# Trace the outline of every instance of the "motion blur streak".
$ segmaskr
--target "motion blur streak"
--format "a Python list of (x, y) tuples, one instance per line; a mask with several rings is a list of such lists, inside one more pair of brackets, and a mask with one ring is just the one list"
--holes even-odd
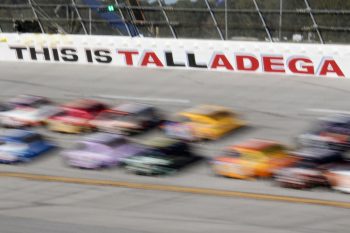
[(250, 199), (274, 201), (303, 204), (337, 207), (350, 209), (350, 202), (331, 201), (316, 199), (294, 197), (279, 195), (260, 194), (254, 193), (242, 192), (219, 190), (215, 189), (197, 188), (185, 187), (181, 186), (163, 185), (159, 185), (142, 183), (124, 182), (120, 181), (104, 180), (100, 180), (77, 178), (69, 177), (53, 176), (49, 176), (37, 174), (24, 173), (8, 172), (0, 172), (0, 177), (6, 177), (19, 178), (31, 180), (53, 182), (59, 182), (75, 184), (88, 185), (110, 186), (115, 187), (120, 187), (136, 189), (151, 190), (185, 193), (197, 194), (200, 195), (205, 195), (227, 197), (232, 197)]

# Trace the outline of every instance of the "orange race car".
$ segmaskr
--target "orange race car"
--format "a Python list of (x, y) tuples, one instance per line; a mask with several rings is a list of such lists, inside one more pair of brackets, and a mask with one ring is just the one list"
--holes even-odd
[(256, 177), (271, 177), (276, 169), (292, 165), (298, 160), (296, 157), (288, 155), (286, 147), (278, 142), (256, 139), (252, 139), (245, 142), (229, 147), (225, 150), (224, 154), (216, 158), (212, 162), (212, 167), (214, 172), (218, 175), (234, 178), (243, 179), (250, 179)]

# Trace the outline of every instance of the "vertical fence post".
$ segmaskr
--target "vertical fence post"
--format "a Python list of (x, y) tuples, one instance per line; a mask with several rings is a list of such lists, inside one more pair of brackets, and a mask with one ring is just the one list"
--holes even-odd
[(280, 0), (280, 10), (279, 14), (280, 12), (279, 23), (279, 41), (283, 40), (282, 39), (282, 23), (283, 17), (282, 19), (283, 9), (283, 0)]

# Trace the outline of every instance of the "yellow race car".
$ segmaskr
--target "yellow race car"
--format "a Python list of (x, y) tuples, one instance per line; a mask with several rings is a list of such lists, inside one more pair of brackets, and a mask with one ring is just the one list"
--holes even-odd
[(214, 172), (218, 175), (240, 179), (251, 179), (257, 177), (271, 177), (276, 169), (278, 169), (292, 165), (298, 160), (296, 157), (288, 155), (286, 147), (278, 142), (256, 139), (252, 139), (245, 142), (227, 148), (223, 155), (216, 158), (212, 161), (212, 167)]
[(237, 118), (237, 114), (236, 114), (229, 109), (224, 107), (219, 106), (205, 105), (201, 105), (178, 113), (175, 120), (169, 120), (164, 123), (163, 128), (168, 136), (173, 137), (194, 141), (203, 140), (215, 140), (223, 136), (233, 130), (240, 127), (244, 126), (245, 122)]

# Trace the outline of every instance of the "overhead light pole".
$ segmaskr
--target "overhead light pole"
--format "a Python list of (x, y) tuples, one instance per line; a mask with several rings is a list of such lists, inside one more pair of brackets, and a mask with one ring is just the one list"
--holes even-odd
[(229, 39), (228, 38), (228, 7), (227, 0), (225, 0), (225, 40)]

